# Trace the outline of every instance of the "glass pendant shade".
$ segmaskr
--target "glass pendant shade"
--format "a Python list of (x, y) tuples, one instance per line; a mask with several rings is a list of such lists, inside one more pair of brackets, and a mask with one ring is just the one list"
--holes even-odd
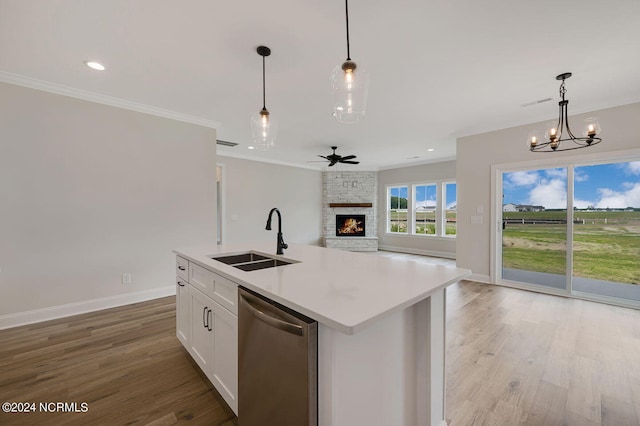
[(251, 116), (251, 127), (255, 150), (256, 149), (264, 151), (272, 149), (275, 145), (275, 141), (277, 134), (277, 120), (269, 115), (271, 114), (264, 108)]
[(533, 130), (529, 133), (527, 141), (527, 146), (530, 148), (535, 148), (538, 144), (542, 142), (541, 140), (540, 133), (538, 130)]
[(366, 69), (360, 64), (348, 60), (343, 63), (335, 67), (331, 75), (332, 84), (333, 106), (333, 114), (337, 121), (341, 123), (352, 124), (364, 119), (365, 113), (369, 83), (369, 75)]
[(590, 117), (586, 119), (585, 118), (585, 123), (583, 131), (583, 136), (586, 137), (593, 137), (601, 132), (600, 124), (599, 123), (596, 117)]

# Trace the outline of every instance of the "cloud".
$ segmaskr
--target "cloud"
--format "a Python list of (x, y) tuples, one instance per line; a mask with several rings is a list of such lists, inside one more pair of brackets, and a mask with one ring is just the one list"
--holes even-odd
[(540, 177), (538, 173), (534, 171), (524, 171), (520, 172), (515, 172), (509, 173), (509, 182), (517, 186), (529, 186), (534, 184), (538, 181)]
[(636, 207), (640, 207), (640, 181), (634, 184), (626, 191), (619, 192), (606, 188), (602, 188), (598, 189), (600, 199), (594, 206), (598, 208), (617, 208)]
[(627, 163), (626, 168), (626, 172), (630, 174), (640, 175), (640, 161), (635, 161), (637, 162), (631, 162)]
[(532, 189), (529, 194), (529, 198), (530, 204), (543, 206), (547, 209), (566, 209), (567, 205), (567, 198), (566, 181), (562, 179), (552, 179), (544, 182)]
[(583, 171), (581, 170), (575, 170), (574, 174), (574, 178), (575, 182), (584, 182), (589, 180), (589, 175)]
[(545, 173), (547, 177), (551, 178), (566, 179), (567, 175), (567, 169), (565, 168), (558, 168), (554, 169), (549, 169), (545, 170)]

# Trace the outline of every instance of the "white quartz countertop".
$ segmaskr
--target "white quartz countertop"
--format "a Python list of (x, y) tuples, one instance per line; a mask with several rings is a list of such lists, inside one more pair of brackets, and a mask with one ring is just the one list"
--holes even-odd
[[(353, 334), (384, 315), (404, 309), (428, 297), (435, 292), (470, 275), (470, 270), (449, 266), (431, 264), (401, 259), (395, 259), (364, 253), (357, 253), (315, 246), (290, 244), (284, 255), (275, 256), (276, 241), (269, 243), (263, 242), (232, 245), (214, 245), (173, 250), (176, 254), (215, 272), (290, 308), (316, 320), (320, 323), (348, 334)], [(246, 272), (210, 258), (226, 254), (242, 253), (252, 251), (270, 256), (298, 262), (288, 265)]]

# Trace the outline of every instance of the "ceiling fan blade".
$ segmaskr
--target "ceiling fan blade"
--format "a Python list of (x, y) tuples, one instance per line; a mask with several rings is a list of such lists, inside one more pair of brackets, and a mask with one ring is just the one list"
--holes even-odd
[(341, 160), (350, 160), (356, 158), (356, 155), (349, 155), (341, 158), (343, 159)]
[(327, 160), (331, 161), (328, 157), (320, 155), (318, 155), (318, 157), (323, 158)]
[(358, 164), (361, 162), (357, 161), (347, 161), (349, 160), (345, 161), (344, 160), (339, 162), (342, 162), (340, 163), (349, 164)]
[(329, 167), (333, 166), (338, 162), (336, 161), (331, 161), (329, 165), (328, 165)]

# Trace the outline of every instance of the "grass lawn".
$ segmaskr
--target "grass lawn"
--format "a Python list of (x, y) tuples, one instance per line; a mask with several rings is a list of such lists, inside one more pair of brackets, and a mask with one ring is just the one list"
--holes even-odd
[[(621, 283), (640, 284), (640, 212), (586, 212), (576, 211), (573, 216), (580, 221), (574, 224), (574, 276), (597, 279)], [(503, 267), (550, 273), (566, 274), (566, 224), (515, 224), (509, 223), (503, 231)], [(504, 218), (536, 220), (551, 219), (556, 220), (566, 218), (566, 212), (547, 212), (504, 213)]]

